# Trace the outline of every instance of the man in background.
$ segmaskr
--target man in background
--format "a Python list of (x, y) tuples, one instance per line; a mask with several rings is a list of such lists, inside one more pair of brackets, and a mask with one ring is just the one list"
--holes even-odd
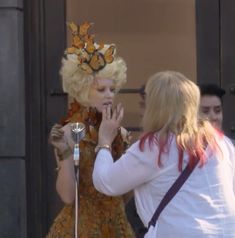
[[(214, 126), (221, 130), (222, 130), (223, 116), (223, 97), (226, 93), (224, 89), (215, 84), (201, 84), (199, 86), (201, 94), (200, 110), (201, 114), (207, 118), (212, 124)], [(235, 140), (231, 139), (231, 140), (235, 146)]]

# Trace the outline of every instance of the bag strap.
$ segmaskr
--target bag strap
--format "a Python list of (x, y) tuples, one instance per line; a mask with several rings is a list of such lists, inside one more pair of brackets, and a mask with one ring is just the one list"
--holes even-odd
[(174, 183), (167, 192), (161, 201), (159, 205), (153, 215), (148, 225), (148, 230), (152, 224), (153, 227), (154, 226), (155, 226), (157, 220), (160, 214), (165, 207), (171, 200), (173, 198), (183, 185), (192, 172), (196, 166), (198, 164), (199, 160), (197, 157), (196, 160), (192, 166), (189, 165), (189, 163), (186, 167)]

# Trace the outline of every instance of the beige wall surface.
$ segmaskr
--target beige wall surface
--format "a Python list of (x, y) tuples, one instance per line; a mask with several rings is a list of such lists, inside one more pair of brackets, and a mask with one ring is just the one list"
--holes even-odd
[[(96, 41), (107, 43), (115, 43), (117, 47), (117, 53), (124, 58), (128, 66), (128, 81), (125, 88), (138, 88), (145, 83), (149, 76), (158, 71), (165, 70), (175, 70), (181, 72), (194, 81), (196, 81), (196, 41), (195, 18), (195, 0), (97, 0), (67, 0), (67, 21), (73, 21), (80, 24), (86, 21), (95, 23), (90, 32), (96, 34)], [(140, 120), (138, 104), (139, 99), (139, 95), (131, 94), (120, 94), (117, 99), (123, 102), (126, 111), (124, 125), (134, 127), (140, 125)], [(70, 42), (70, 38), (68, 33), (68, 45)]]

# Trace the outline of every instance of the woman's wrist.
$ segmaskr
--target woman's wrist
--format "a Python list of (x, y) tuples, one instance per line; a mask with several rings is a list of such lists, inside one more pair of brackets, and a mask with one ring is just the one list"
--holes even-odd
[(98, 153), (100, 149), (106, 149), (110, 151), (111, 153), (111, 145), (107, 143), (106, 144), (102, 144), (98, 143), (98, 144), (95, 148), (95, 153), (97, 154)]
[(70, 147), (67, 147), (66, 149), (62, 151), (62, 152), (57, 149), (57, 154), (60, 162), (61, 161), (62, 161), (71, 157), (72, 153), (72, 151)]
[(57, 166), (55, 170), (57, 171), (61, 171), (62, 170), (66, 173), (73, 174), (74, 170), (74, 161), (72, 159), (72, 154), (71, 156), (61, 160), (58, 159), (57, 162)]

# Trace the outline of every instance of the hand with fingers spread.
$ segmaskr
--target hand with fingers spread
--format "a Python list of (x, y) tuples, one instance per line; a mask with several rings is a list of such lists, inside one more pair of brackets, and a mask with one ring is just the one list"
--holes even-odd
[(112, 109), (110, 105), (103, 109), (102, 114), (102, 121), (99, 130), (98, 144), (101, 145), (111, 145), (114, 139), (117, 134), (119, 127), (120, 129), (120, 124), (123, 118), (124, 112), (123, 106), (119, 103), (112, 113)]

